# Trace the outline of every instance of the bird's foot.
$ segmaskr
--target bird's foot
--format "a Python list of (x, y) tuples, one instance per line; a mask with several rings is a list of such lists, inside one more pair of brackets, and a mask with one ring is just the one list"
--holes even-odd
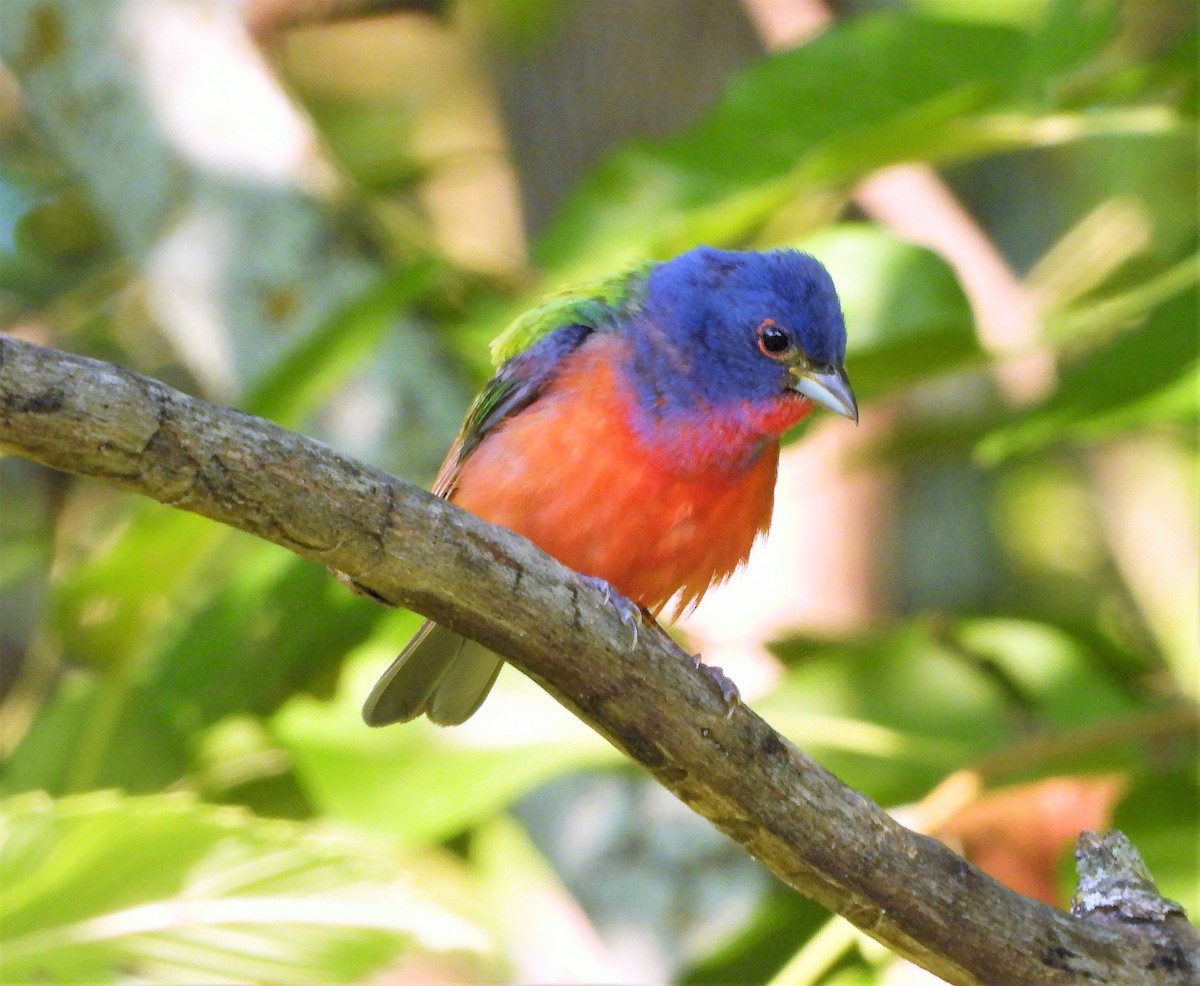
[(639, 606), (618, 592), (609, 582), (596, 577), (584, 576), (583, 580), (592, 588), (602, 595), (604, 604), (614, 606), (621, 621), (632, 630), (631, 648), (637, 646), (643, 618), (643, 611)]
[(690, 656), (695, 668), (703, 673), (716, 687), (726, 709), (726, 719), (731, 718), (734, 712), (741, 704), (740, 692), (735, 683), (726, 675), (720, 667), (704, 664), (699, 653)]

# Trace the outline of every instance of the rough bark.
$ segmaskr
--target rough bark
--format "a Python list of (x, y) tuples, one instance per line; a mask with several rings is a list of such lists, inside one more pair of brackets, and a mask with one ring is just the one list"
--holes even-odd
[(850, 790), (743, 706), (729, 713), (717, 688), (663, 632), (643, 631), (635, 644), (617, 612), (579, 577), (514, 534), (487, 524), (434, 496), (269, 422), (210, 405), (117, 367), (0, 336), (0, 447), (55, 468), (104, 480), (257, 535), (344, 573), (386, 601), (409, 606), (499, 651), (792, 887), (842, 915), (885, 945), (954, 984), (1176, 986), (1200, 982), (1200, 940), (1176, 908), (1127, 913), (1092, 895), (1077, 917), (1024, 898), (978, 871), (934, 839), (906, 830), (864, 796)]

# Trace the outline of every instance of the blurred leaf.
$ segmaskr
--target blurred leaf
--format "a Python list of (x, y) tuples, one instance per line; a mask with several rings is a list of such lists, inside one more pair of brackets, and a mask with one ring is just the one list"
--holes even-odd
[(773, 884), (771, 890), (751, 920), (733, 940), (722, 943), (706, 958), (689, 969), (681, 981), (687, 984), (721, 986), (732, 983), (768, 983), (787, 964), (801, 946), (830, 921), (829, 912), (814, 902), (779, 884)]
[[(1043, 7), (1043, 14), (1033, 33), (1029, 61), (1026, 67), (1026, 76), (1031, 94), (1052, 106), (1069, 92), (1075, 78), (1072, 69), (1095, 73), (1095, 66), (1088, 62), (1113, 36), (1118, 24), (1117, 4), (1096, 3), (1091, 0), (1039, 0)], [(1012, 0), (1001, 0), (1011, 4)]]
[(169, 620), (157, 613), (152, 652), (136, 668), (105, 668), (98, 677), (75, 675), (63, 682), (52, 699), (40, 709), (31, 729), (4, 767), (3, 782), (6, 791), (40, 788), (57, 793), (85, 787), (118, 787), (129, 792), (147, 792), (176, 781), (189, 767), (190, 736), (224, 716), (245, 712), (267, 714), (299, 691), (330, 692), (343, 656), (371, 631), (382, 612), (378, 606), (353, 596), (324, 569), (272, 545), (238, 538), (237, 570), (203, 605)]
[(296, 427), (302, 418), (329, 395), (369, 358), (387, 332), (395, 329), (397, 317), (418, 296), (429, 289), (438, 273), (438, 266), (431, 262), (420, 262), (379, 280), (372, 289), (337, 311), (307, 336), (299, 340), (261, 375), (242, 402), (248, 412), (267, 418), (286, 427)]
[(1133, 711), (1139, 706), (1137, 700), (1122, 690), (1120, 683), (1109, 676), (1083, 641), (1059, 628), (1046, 624), (1011, 618), (975, 618), (960, 621), (951, 633), (956, 646), (962, 647), (964, 656), (979, 662), (978, 667), (986, 673), (998, 673), (1007, 686), (1019, 693), (1044, 728), (1061, 730), (1111, 718)]
[(41, 705), (34, 721), (4, 765), (0, 785), (6, 794), (37, 789), (56, 794), (97, 787), (116, 787), (129, 792), (143, 793), (161, 789), (177, 781), (186, 771), (189, 760), (188, 741), (145, 692), (127, 689), (122, 682), (69, 673), (48, 701)]
[[(13, 457), (0, 458), (0, 542), (4, 547), (0, 557), (0, 640), (12, 636), (14, 644), (19, 632), (24, 638), (40, 613), (52, 557), (50, 537), (55, 517), (55, 501), (61, 489), (61, 476), (41, 466)], [(7, 690), (0, 686), (0, 697)]]
[(404, 102), (400, 100), (365, 101), (315, 95), (305, 99), (305, 105), (324, 137), (336, 150), (339, 162), (366, 192), (372, 193), (411, 187), (421, 175), (421, 166), (413, 152), (413, 122)]
[[(54, 624), (67, 658), (98, 670), (136, 665), (164, 630), (165, 618), (177, 613), (177, 599), (194, 581), (208, 556), (235, 539), (232, 530), (207, 519), (143, 499), (123, 498), (116, 502), (116, 522), (106, 530), (88, 535), (107, 538), (72, 564), (67, 561), (53, 586), (51, 605)], [(242, 547), (251, 542), (248, 538), (241, 541)]]
[(907, 0), (907, 7), (928, 16), (934, 16), (944, 19), (953, 19), (994, 23), (1005, 23), (1032, 28), (1043, 18), (1051, 0), (975, 0), (971, 3), (963, 3), (959, 0)]
[(842, 223), (804, 240), (799, 246), (817, 257), (827, 268), (837, 285), (848, 328), (847, 360), (855, 390), (861, 401), (981, 359), (970, 305), (952, 269), (933, 251), (902, 241), (880, 227)]
[[(1048, 743), (1056, 733), (1114, 720), (1139, 708), (1138, 700), (1101, 672), (1085, 644), (1056, 627), (1017, 619), (966, 619), (944, 624), (917, 619), (893, 631), (836, 644), (790, 641), (772, 648), (790, 665), (784, 684), (758, 705), (766, 718), (850, 785), (887, 805), (917, 800), (951, 770), (966, 767), (1035, 736)], [(1101, 743), (1086, 757), (1070, 746), (1048, 750), (1038, 773), (1072, 770), (1110, 770), (1126, 764), (1121, 737), (1114, 731), (1111, 749)]]
[[(212, 579), (202, 580), (206, 565), (222, 546), (221, 563), (233, 565), (254, 540), (204, 518), (140, 499), (116, 498), (118, 525), (106, 517), (98, 525), (107, 541), (95, 545), (74, 564), (59, 562), (60, 574), (50, 593), (51, 628), (68, 665), (84, 665), (94, 677), (61, 688), (39, 712), (31, 730), (7, 767), (5, 780), (18, 787), (44, 786), (53, 791), (84, 790), (101, 783), (143, 790), (179, 777), (179, 751), (184, 743), (165, 713), (137, 687), (158, 646), (169, 638), (169, 630), (187, 615), (186, 603), (199, 603)], [(65, 726), (57, 742), (53, 734)]]
[[(1020, 93), (1039, 71), (1052, 73), (1086, 53), (1083, 44), (1067, 58), (1043, 58), (1029, 34), (1006, 26), (948, 21), (897, 13), (841, 22), (808, 44), (755, 64), (737, 79), (708, 119), (677, 139), (618, 152), (577, 191), (538, 245), (537, 259), (553, 268), (585, 266), (593, 273), (641, 256), (668, 256), (704, 238), (726, 242), (742, 239), (779, 207), (826, 186), (846, 185), (876, 167), (915, 157), (962, 156), (1007, 146), (1029, 146), (1053, 137), (1013, 117), (1003, 126), (970, 127), (971, 114), (1021, 108)], [(1074, 37), (1095, 47), (1107, 39), (1100, 31)], [(1078, 120), (1079, 136), (1087, 132), (1088, 122)], [(1068, 125), (1058, 139), (1072, 135)]]
[(482, 5), (490, 34), (500, 46), (506, 46), (521, 54), (529, 53), (569, 11), (570, 4), (547, 3), (542, 0), (486, 0)]
[[(153, 503), (124, 496), (95, 495), (84, 486), (75, 486), (59, 531), (58, 571), (48, 598), (49, 637), (59, 649), (68, 667), (84, 665), (88, 675), (65, 674), (46, 703), (38, 708), (31, 727), (5, 765), (3, 779), (7, 791), (41, 787), (57, 793), (85, 789), (100, 783), (145, 791), (179, 778), (184, 742), (154, 703), (146, 701), (136, 687), (139, 670), (178, 614), (178, 600), (184, 587), (192, 584), (209, 553), (224, 543), (238, 543), (229, 529), (205, 519)], [(66, 531), (76, 543), (64, 545)]]
[[(280, 710), (271, 721), (272, 735), (289, 754), (311, 802), (327, 814), (410, 845), (447, 838), (495, 814), (521, 795), (554, 776), (581, 767), (620, 762), (618, 753), (532, 684), (510, 670), (502, 675), (485, 708), (465, 726), (450, 730), (437, 728), (424, 719), (400, 726), (372, 730), (363, 724), (359, 710), (372, 682), (402, 639), (385, 626), (376, 640), (349, 664), (337, 697), (327, 704), (299, 697)], [(535, 738), (521, 737), (534, 725)], [(534, 703), (536, 711), (527, 710), (525, 703)]]
[(1194, 294), (1200, 284), (1200, 254), (1193, 254), (1165, 271), (1101, 299), (1089, 299), (1054, 315), (1047, 326), (1046, 333), (1050, 341), (1066, 349), (1076, 347), (1086, 349), (1110, 342), (1121, 333), (1137, 327), (1160, 307), (1173, 300), (1180, 300)]
[(821, 980), (821, 986), (887, 986), (891, 981), (887, 974), (886, 967), (892, 963), (887, 963), (882, 971), (856, 967), (841, 969), (828, 978)]
[(144, 686), (169, 713), (194, 729), (234, 713), (270, 714), (291, 696), (302, 692), (331, 693), (342, 658), (369, 634), (384, 612), (378, 605), (353, 595), (324, 568), (274, 546), (262, 545), (247, 554), (237, 572), (176, 632), (174, 640), (156, 659), (157, 672)]
[(1200, 345), (1196, 332), (1197, 319), (1196, 294), (1191, 290), (1178, 294), (1154, 310), (1140, 326), (1117, 335), (1109, 344), (1094, 349), (1064, 367), (1057, 391), (1048, 400), (985, 437), (977, 449), (983, 461), (992, 463), (1016, 454), (1027, 454), (1059, 441), (1088, 442), (1105, 439), (1140, 426), (1167, 423), (1195, 424), (1197, 409), (1194, 389)]
[(131, 979), (185, 983), (206, 980), (357, 982), (409, 949), (481, 951), (487, 943), (478, 929), (404, 882), (395, 863), (365, 840), (305, 830), (289, 823), (263, 821), (236, 809), (207, 807), (181, 795), (132, 798), (101, 792), (56, 802), (37, 793), (13, 799), (4, 806), (0, 857), (5, 875), (2, 922), (5, 980), (110, 982)]
[(112, 260), (114, 249), (81, 190), (68, 183), (65, 173), (25, 122), (6, 116), (0, 140), (0, 323), (11, 319), (15, 307), (3, 293), (11, 292), (22, 303), (31, 307), (54, 303)]
[(51, 265), (70, 264), (78, 265), (93, 256), (106, 244), (105, 230), (80, 190), (68, 186), (57, 195), (39, 202), (22, 215), (15, 228), (15, 239), (18, 250), (30, 252)]
[[(813, 986), (817, 983), (842, 982), (847, 972), (858, 972), (857, 968), (846, 969), (847, 963), (857, 957), (851, 954), (861, 935), (854, 926), (836, 915), (823, 922), (819, 928), (770, 980), (770, 986)], [(844, 968), (828, 977), (829, 970), (839, 966)]]
[(497, 813), (522, 794), (558, 774), (608, 758), (594, 752), (563, 744), (531, 744), (499, 749), (460, 747), (431, 734), (435, 727), (416, 724), (393, 730), (389, 737), (366, 736), (367, 727), (358, 721), (359, 736), (350, 733), (350, 723), (323, 721), (315, 703), (298, 699), (279, 718), (276, 737), (294, 758), (296, 770), (311, 798), (325, 814), (350, 821), (367, 830), (391, 835), (404, 844), (417, 844), (447, 838)]

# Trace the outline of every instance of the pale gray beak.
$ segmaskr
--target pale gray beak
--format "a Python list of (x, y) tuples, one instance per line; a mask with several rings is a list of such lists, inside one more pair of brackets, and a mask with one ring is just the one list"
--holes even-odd
[(839, 365), (826, 367), (794, 366), (789, 371), (791, 378), (791, 389), (828, 409), (857, 423), (859, 418), (858, 406), (844, 368)]

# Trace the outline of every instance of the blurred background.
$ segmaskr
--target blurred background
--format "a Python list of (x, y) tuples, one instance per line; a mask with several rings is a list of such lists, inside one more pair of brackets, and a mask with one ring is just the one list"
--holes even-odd
[[(1141, 850), (1165, 894), (1199, 912), (1197, 738), (1200, 661), (1197, 477), (1197, 7), (1183, 0), (3, 0), (0, 20), (0, 323), (19, 337), (102, 358), (307, 433), (417, 483), (429, 483), (474, 391), (490, 373), (486, 342), (548, 290), (697, 245), (805, 248), (830, 267), (843, 299), (862, 426), (818, 415), (784, 452), (773, 536), (676, 631), (734, 678), (753, 708), (847, 782), (1022, 892), (1065, 905), (1073, 887), (1070, 848), (1079, 829), (1120, 826)], [(349, 594), (322, 568), (241, 534), (121, 492), (0, 458), (0, 753), (3, 977), (6, 981), (920, 984), (934, 981), (781, 885), (510, 668), (479, 715), (454, 731), (419, 723), (369, 732), (357, 712), (371, 683), (419, 622)]]

